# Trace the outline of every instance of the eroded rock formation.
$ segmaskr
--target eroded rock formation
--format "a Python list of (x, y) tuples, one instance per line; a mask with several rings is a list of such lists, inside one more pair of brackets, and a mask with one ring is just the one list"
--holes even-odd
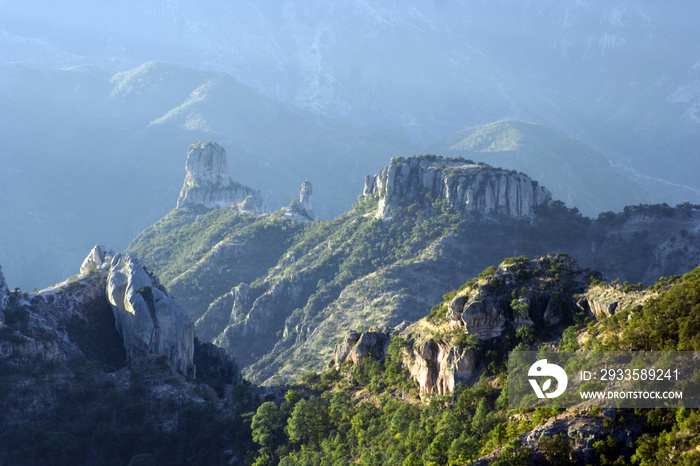
[(115, 252), (111, 250), (107, 250), (105, 246), (101, 245), (96, 245), (84, 260), (80, 268), (80, 274), (86, 274), (98, 269), (107, 267), (110, 263), (115, 254)]
[(306, 179), (301, 186), (298, 203), (295, 199), (291, 204), (284, 208), (285, 212), (285, 216), (297, 221), (310, 221), (314, 219), (311, 196), (312, 196), (313, 190), (311, 183)]
[(194, 344), (194, 326), (184, 311), (173, 298), (169, 296), (158, 280), (147, 272), (139, 261), (127, 254), (116, 254), (112, 260), (106, 288), (108, 298), (113, 310), (117, 329), (123, 338), (127, 356), (130, 361), (150, 354), (165, 355), (173, 367), (186, 375), (194, 377), (195, 367), (193, 362)]
[(465, 383), (473, 379), (477, 371), (477, 363), (475, 353), (471, 350), (456, 347), (447, 342), (430, 340), (417, 345), (414, 345), (408, 350), (403, 362), (418, 385), (421, 394), (432, 393), (443, 395), (451, 393), (459, 383)]
[(444, 199), (449, 209), (467, 214), (478, 213), (488, 216), (500, 214), (518, 218), (530, 218), (533, 214), (533, 207), (544, 204), (549, 204), (552, 200), (550, 192), (525, 174), (494, 168), (488, 165), (461, 159), (447, 159), (437, 156), (423, 156), (406, 159), (400, 158), (394, 159), (375, 176), (366, 176), (363, 196), (377, 195), (379, 199), (377, 218), (390, 218), (392, 210), (403, 204), (408, 204), (420, 198)]
[(177, 208), (182, 208), (186, 206), (200, 205), (212, 209), (230, 206), (236, 204), (241, 210), (259, 212), (264, 211), (264, 204), (259, 192), (234, 181), (229, 177), (228, 164), (225, 150), (217, 144), (210, 142), (198, 142), (191, 145), (187, 156), (185, 181), (177, 202)]

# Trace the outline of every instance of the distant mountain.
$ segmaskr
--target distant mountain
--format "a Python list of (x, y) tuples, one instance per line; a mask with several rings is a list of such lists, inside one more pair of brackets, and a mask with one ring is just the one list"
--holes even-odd
[(378, 126), (399, 129), (421, 145), (441, 140), (458, 130), (506, 118), (537, 122), (583, 140), (621, 166), (638, 173), (654, 191), (653, 202), (700, 202), (699, 166), (700, 128), (698, 117), (698, 51), (690, 45), (700, 40), (695, 18), (700, 14), (700, 3), (680, 2), (669, 5), (649, 0), (564, 2), (551, 0), (524, 3), (517, 0), (472, 1), (354, 0), (340, 3), (318, 0), (261, 2), (252, 0), (220, 1), (157, 0), (148, 3), (126, 0), (113, 5), (72, 6), (38, 0), (0, 3), (0, 62), (22, 61), (60, 67), (89, 63), (117, 71), (133, 68), (151, 59), (193, 68), (225, 72), (262, 93), (310, 111), (361, 126)]
[(525, 172), (550, 189), (554, 198), (563, 201), (570, 207), (577, 207), (584, 215), (596, 217), (602, 211), (620, 211), (624, 206), (650, 202), (650, 195), (640, 186), (614, 171), (607, 158), (585, 143), (565, 136), (557, 131), (542, 125), (513, 120), (507, 120), (462, 130), (450, 136), (442, 142), (430, 147), (430, 151), (447, 156), (461, 156), (482, 161), (497, 166), (503, 166)]
[(0, 206), (3, 218), (0, 234), (0, 256), (10, 285), (26, 288), (47, 286), (64, 278), (83, 253), (97, 242), (107, 243), (120, 250), (139, 232), (173, 208), (181, 185), (187, 147), (194, 141), (216, 140), (227, 148), (232, 176), (263, 193), (265, 203), (274, 211), (296, 196), (301, 182), (308, 178), (316, 190), (315, 212), (320, 218), (332, 217), (349, 208), (357, 195), (356, 188), (367, 172), (378, 169), (387, 155), (407, 147), (406, 140), (394, 133), (362, 129), (272, 100), (223, 73), (197, 71), (159, 63), (149, 63), (132, 70), (115, 74), (91, 66), (58, 70), (23, 64), (0, 65), (0, 127), (3, 142), (0, 152)]

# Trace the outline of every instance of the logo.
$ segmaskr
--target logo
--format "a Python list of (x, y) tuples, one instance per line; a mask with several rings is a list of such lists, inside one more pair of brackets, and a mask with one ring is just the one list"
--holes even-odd
[[(541, 387), (535, 379), (528, 379), (538, 398), (554, 398), (560, 396), (567, 388), (568, 378), (564, 370), (559, 366), (555, 364), (551, 364), (547, 363), (547, 359), (542, 359), (535, 362), (530, 368), (528, 372), (528, 376), (541, 377), (548, 377)], [(552, 383), (552, 377), (557, 381), (556, 391), (545, 393), (550, 387)]]

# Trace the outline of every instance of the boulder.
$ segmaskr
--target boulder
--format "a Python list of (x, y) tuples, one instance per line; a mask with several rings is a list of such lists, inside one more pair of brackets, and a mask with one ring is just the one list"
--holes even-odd
[(190, 377), (195, 376), (195, 366), (193, 362), (194, 344), (194, 326), (184, 311), (157, 280), (146, 271), (139, 261), (128, 254), (116, 254), (112, 259), (110, 271), (107, 280), (107, 296), (114, 314), (116, 327), (122, 337), (128, 360), (133, 360), (150, 354), (163, 355), (169, 360), (173, 368)]

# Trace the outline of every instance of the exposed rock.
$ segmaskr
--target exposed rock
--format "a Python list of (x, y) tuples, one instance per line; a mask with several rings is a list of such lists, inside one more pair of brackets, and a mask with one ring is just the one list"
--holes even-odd
[(393, 329), (384, 329), (379, 331), (371, 331), (360, 333), (353, 331), (347, 334), (341, 343), (337, 344), (335, 348), (333, 361), (336, 368), (338, 368), (347, 361), (358, 365), (361, 359), (369, 357), (379, 360), (383, 360), (386, 356), (387, 349), (391, 340), (391, 336), (396, 333)]
[(314, 217), (311, 198), (313, 191), (311, 183), (307, 179), (302, 183), (298, 201), (294, 200), (291, 204), (284, 208), (285, 214), (287, 217), (297, 221), (310, 221), (314, 219)]
[(523, 446), (526, 446), (533, 450), (533, 463), (540, 464), (537, 460), (545, 460), (539, 448), (541, 441), (560, 435), (562, 439), (570, 444), (570, 457), (565, 459), (573, 464), (596, 464), (600, 458), (593, 445), (597, 442), (611, 436), (614, 442), (624, 451), (630, 452), (634, 451), (634, 441), (643, 433), (643, 425), (633, 418), (614, 429), (605, 428), (604, 417), (577, 414), (569, 412), (558, 419), (556, 417), (536, 427), (531, 431), (524, 433), (520, 437)]
[(313, 210), (312, 207), (312, 203), (311, 198), (313, 191), (311, 183), (306, 179), (302, 184), (299, 197), (300, 205), (301, 208), (310, 214), (311, 214)]
[(581, 296), (588, 288), (589, 278), (592, 274), (578, 265), (574, 260), (565, 255), (550, 255), (532, 260), (518, 259), (503, 263), (491, 273), (486, 273), (451, 300), (445, 315), (453, 329), (461, 328), (468, 334), (475, 334), (481, 341), (499, 337), (507, 325), (516, 329), (526, 326), (535, 326), (541, 328), (553, 327), (559, 324), (563, 317), (571, 318), (574, 313), (582, 309)]
[(110, 264), (115, 252), (111, 250), (107, 251), (105, 246), (101, 245), (96, 245), (84, 260), (80, 268), (80, 274), (86, 274), (99, 268), (105, 268)]
[(422, 156), (406, 159), (402, 158), (394, 159), (375, 176), (365, 177), (364, 196), (376, 195), (380, 198), (377, 218), (390, 218), (392, 210), (397, 207), (427, 196), (433, 199), (445, 199), (449, 209), (467, 214), (479, 213), (488, 216), (501, 214), (517, 218), (529, 218), (533, 216), (533, 207), (544, 204), (549, 204), (552, 200), (550, 192), (525, 174), (494, 168), (485, 164), (473, 162), (459, 158), (455, 159), (447, 159), (437, 156)]
[(473, 351), (457, 347), (445, 342), (436, 342), (432, 340), (412, 346), (403, 362), (418, 385), (421, 394), (432, 393), (443, 395), (451, 393), (459, 383), (465, 383), (473, 379), (477, 370), (476, 356)]
[(127, 254), (116, 254), (112, 260), (111, 267), (107, 281), (107, 296), (114, 312), (116, 326), (123, 338), (128, 360), (132, 360), (151, 354), (165, 355), (175, 369), (190, 377), (194, 377), (195, 367), (193, 362), (194, 342), (194, 326), (184, 311), (173, 298), (169, 296), (158, 280), (150, 275), (136, 259)]
[(264, 205), (259, 192), (233, 181), (229, 176), (227, 159), (225, 149), (213, 142), (198, 142), (191, 145), (188, 151), (186, 166), (186, 176), (184, 184), (177, 202), (177, 208), (182, 208), (186, 206), (201, 205), (207, 208), (214, 209), (238, 204), (241, 210), (260, 212), (264, 211)]
[(576, 305), (583, 311), (600, 319), (612, 316), (624, 309), (633, 308), (641, 305), (655, 293), (647, 290), (640, 291), (634, 290), (625, 292), (622, 288), (614, 285), (603, 284), (589, 288), (585, 293), (579, 296)]

